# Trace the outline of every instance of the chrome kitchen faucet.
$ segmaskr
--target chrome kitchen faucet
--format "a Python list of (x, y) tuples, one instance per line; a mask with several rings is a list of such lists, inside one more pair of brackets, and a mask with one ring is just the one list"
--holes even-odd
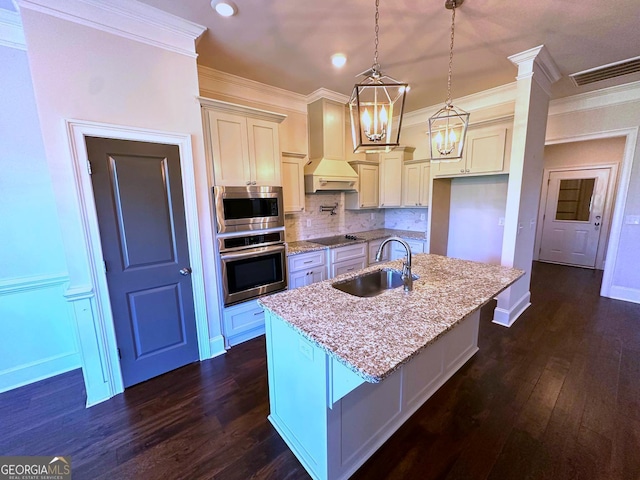
[(413, 287), (413, 278), (411, 270), (412, 256), (410, 247), (406, 241), (396, 236), (392, 236), (384, 240), (380, 245), (376, 254), (376, 262), (381, 260), (383, 248), (388, 243), (392, 241), (396, 241), (403, 245), (406, 251), (406, 260), (403, 262), (402, 277), (404, 287), (404, 291), (411, 291)]

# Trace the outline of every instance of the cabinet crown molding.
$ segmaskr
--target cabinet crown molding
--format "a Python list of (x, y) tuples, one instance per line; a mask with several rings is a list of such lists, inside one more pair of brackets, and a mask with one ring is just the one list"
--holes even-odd
[(252, 118), (279, 123), (283, 122), (287, 117), (287, 115), (283, 114), (236, 104), (219, 100), (212, 99), (204, 97), (197, 97), (202, 107), (218, 111), (243, 115)]

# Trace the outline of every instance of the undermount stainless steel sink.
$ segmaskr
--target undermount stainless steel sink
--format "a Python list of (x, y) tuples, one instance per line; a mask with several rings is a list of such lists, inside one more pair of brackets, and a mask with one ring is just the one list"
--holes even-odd
[[(362, 274), (350, 279), (333, 283), (332, 286), (337, 289), (352, 295), (362, 297), (372, 297), (381, 294), (383, 291), (403, 286), (402, 271), (385, 268)], [(418, 276), (412, 275), (413, 280), (417, 280)]]

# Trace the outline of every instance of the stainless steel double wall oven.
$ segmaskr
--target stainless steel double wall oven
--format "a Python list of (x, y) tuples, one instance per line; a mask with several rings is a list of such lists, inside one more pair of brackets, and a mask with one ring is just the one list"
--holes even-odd
[(221, 280), (224, 305), (227, 306), (287, 288), (286, 257), (282, 187), (254, 186), (216, 186), (212, 188), (216, 215), (217, 243), (221, 265)]

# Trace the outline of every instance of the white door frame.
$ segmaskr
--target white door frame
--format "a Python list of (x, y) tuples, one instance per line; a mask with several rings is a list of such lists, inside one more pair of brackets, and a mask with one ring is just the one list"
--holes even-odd
[(603, 219), (601, 227), (600, 236), (595, 261), (595, 269), (604, 269), (605, 252), (605, 248), (608, 243), (608, 238), (611, 222), (611, 215), (613, 200), (615, 195), (615, 191), (618, 169), (618, 163), (609, 163), (607, 164), (568, 166), (564, 166), (544, 169), (540, 204), (539, 208), (534, 251), (534, 260), (538, 260), (542, 239), (542, 234), (544, 227), (544, 215), (548, 198), (549, 179), (551, 173), (598, 169), (609, 169), (609, 175), (604, 207), (602, 215)]
[[(76, 318), (81, 344), (81, 361), (87, 387), (87, 407), (124, 391), (118, 355), (113, 318), (111, 309), (106, 276), (103, 266), (103, 258), (99, 227), (85, 141), (86, 136), (176, 145), (179, 149), (189, 254), (193, 271), (191, 277), (192, 281), (199, 354), (200, 360), (211, 358), (211, 353), (205, 296), (204, 277), (196, 197), (196, 188), (193, 153), (190, 135), (76, 120), (66, 120), (73, 166), (75, 185), (85, 237), (86, 252), (91, 282), (91, 291), (81, 292), (82, 286), (70, 286), (71, 292), (66, 295), (69, 300), (84, 299), (94, 296), (96, 310), (93, 314), (93, 325), (87, 325)], [(97, 350), (82, 344), (83, 332), (89, 337), (94, 333)], [(104, 379), (86, 378), (95, 372), (101, 369)], [(94, 392), (90, 391), (90, 386), (100, 384), (101, 379), (105, 387)], [(94, 332), (88, 332), (91, 327)]]
[(615, 137), (625, 137), (625, 145), (623, 158), (620, 164), (620, 171), (611, 220), (610, 233), (605, 258), (603, 279), (600, 292), (601, 296), (612, 298), (620, 298), (612, 294), (614, 268), (616, 264), (625, 208), (638, 135), (638, 127), (605, 131), (591, 134), (573, 136), (559, 137), (546, 140), (545, 144), (549, 145)]

